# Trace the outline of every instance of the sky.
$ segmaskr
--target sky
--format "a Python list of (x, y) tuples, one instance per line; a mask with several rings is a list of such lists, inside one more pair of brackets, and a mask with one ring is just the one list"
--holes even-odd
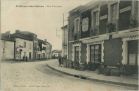
[[(56, 49), (60, 50), (62, 47), (62, 32), (61, 28), (63, 25), (63, 15), (64, 13), (64, 17), (65, 25), (67, 22), (68, 12), (76, 7), (80, 5), (83, 5), (91, 1), (94, 2), (91, 0), (1, 0), (1, 32), (3, 33), (7, 31), (11, 31), (12, 34), (13, 32), (14, 34), (15, 30), (28, 31), (32, 32), (36, 34), (37, 34), (38, 38), (43, 39), (45, 39), (52, 44), (52, 49)], [(40, 6), (38, 7), (34, 7), (35, 6)], [(32, 6), (34, 6), (33, 7), (29, 7)], [(22, 7), (25, 6), (27, 7)]]

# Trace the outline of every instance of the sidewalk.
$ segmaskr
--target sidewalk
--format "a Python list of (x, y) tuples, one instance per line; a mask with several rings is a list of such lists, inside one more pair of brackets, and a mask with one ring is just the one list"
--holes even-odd
[(81, 78), (90, 80), (99, 82), (103, 82), (107, 83), (120, 85), (133, 86), (137, 87), (138, 85), (138, 79), (133, 78), (125, 76), (119, 76), (121, 77), (115, 76), (106, 76), (102, 74), (97, 74), (96, 72), (92, 71), (84, 70), (86, 71), (81, 71), (69, 68), (61, 67), (59, 67), (58, 62), (57, 60), (52, 60), (47, 62), (47, 66), (52, 69), (63, 73), (69, 75)]

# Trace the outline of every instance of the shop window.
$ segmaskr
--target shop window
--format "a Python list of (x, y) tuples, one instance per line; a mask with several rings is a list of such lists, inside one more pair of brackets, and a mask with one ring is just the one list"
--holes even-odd
[(100, 63), (101, 61), (101, 44), (97, 44), (95, 45), (91, 45), (90, 48), (90, 61), (93, 63)]

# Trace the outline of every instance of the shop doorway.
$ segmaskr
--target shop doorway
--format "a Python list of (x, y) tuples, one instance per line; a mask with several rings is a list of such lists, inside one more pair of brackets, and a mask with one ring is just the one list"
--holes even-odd
[(75, 46), (75, 55), (74, 60), (77, 62), (79, 62), (79, 46)]
[(139, 55), (138, 50), (138, 40), (130, 40), (132, 41), (128, 41), (127, 45), (128, 43), (128, 56), (127, 65), (131, 66), (132, 67), (134, 72), (132, 73), (137, 73), (138, 71), (138, 59)]

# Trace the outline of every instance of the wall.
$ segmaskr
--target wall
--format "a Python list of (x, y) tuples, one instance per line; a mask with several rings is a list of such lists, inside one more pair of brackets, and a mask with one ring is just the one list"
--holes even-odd
[(14, 59), (14, 42), (12, 41), (7, 41), (3, 40), (1, 41), (2, 43), (2, 49), (1, 47), (2, 51), (2, 53), (3, 57), (2, 55), (3, 59), (8, 59), (6, 60), (10, 59)]

